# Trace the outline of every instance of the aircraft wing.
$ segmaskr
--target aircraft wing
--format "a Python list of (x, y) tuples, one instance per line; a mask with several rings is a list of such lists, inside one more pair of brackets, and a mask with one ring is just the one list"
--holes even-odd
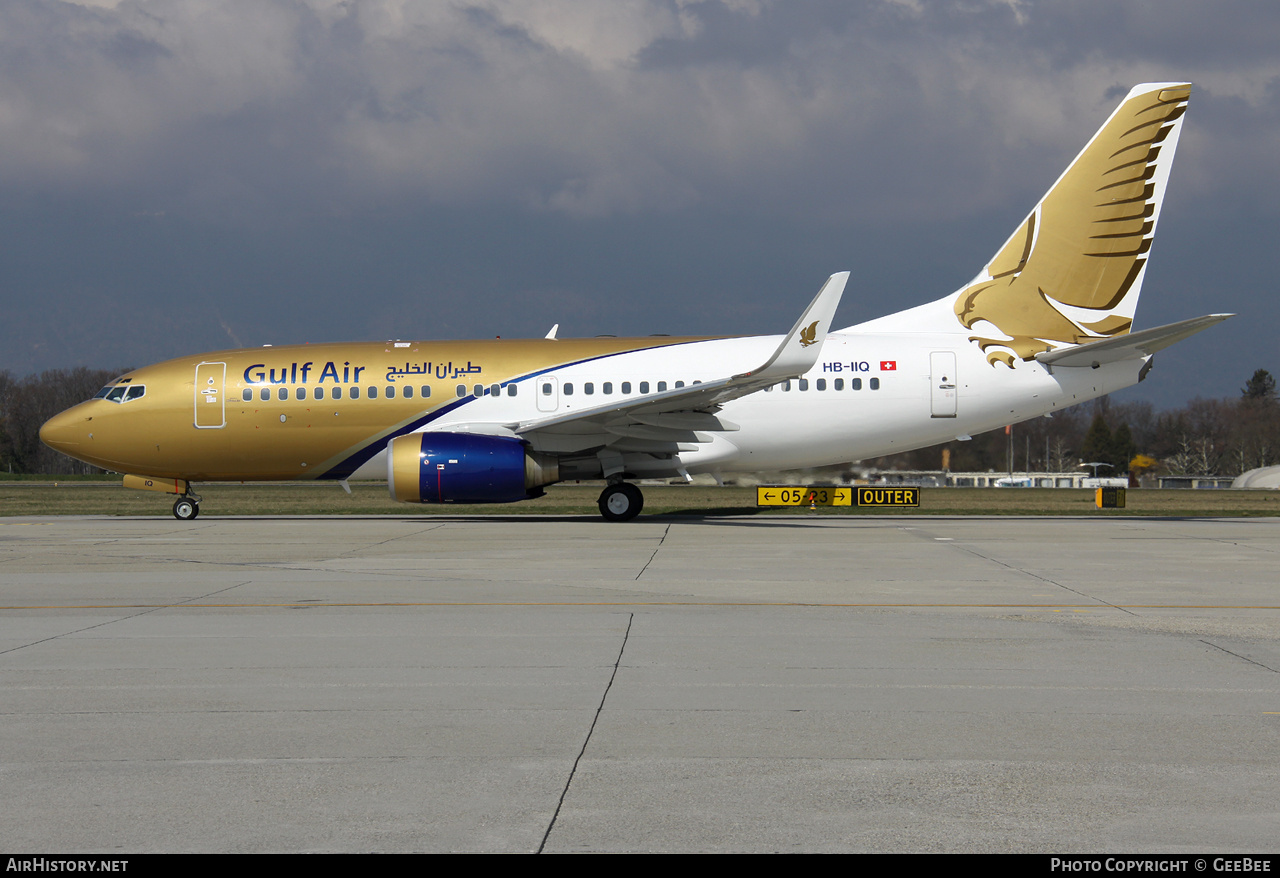
[(722, 404), (806, 373), (817, 361), (849, 275), (847, 271), (831, 276), (772, 355), (759, 368), (746, 372), (663, 392), (505, 425), (517, 435), (527, 436), (538, 433), (581, 434), (602, 434), (602, 444), (626, 445), (638, 450), (647, 443), (693, 442), (708, 441), (709, 437), (698, 436), (696, 430), (733, 431), (738, 427), (716, 416)]
[(1046, 366), (1061, 367), (1091, 367), (1149, 356), (1173, 344), (1227, 319), (1234, 314), (1212, 314), (1175, 323), (1075, 346), (1037, 354), (1035, 359)]

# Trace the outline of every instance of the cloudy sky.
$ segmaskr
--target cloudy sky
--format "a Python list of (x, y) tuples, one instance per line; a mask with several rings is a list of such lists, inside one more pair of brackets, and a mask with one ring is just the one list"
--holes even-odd
[(965, 284), (983, 265), (1135, 82), (1187, 79), (1196, 84), (1138, 313), (1138, 328), (1223, 310), (1242, 315), (1162, 354), (1148, 382), (1122, 396), (1173, 408), (1193, 397), (1234, 395), (1256, 367), (1280, 374), (1276, 285), (1280, 267), (1280, 5), (1271, 0), (478, 0), (5, 0), (0, 5), (0, 367), (16, 374), (77, 365), (116, 368), (227, 347), (354, 339), (541, 336), (555, 322), (563, 335), (784, 332), (830, 272), (855, 272), (836, 323), (846, 325), (935, 299)]

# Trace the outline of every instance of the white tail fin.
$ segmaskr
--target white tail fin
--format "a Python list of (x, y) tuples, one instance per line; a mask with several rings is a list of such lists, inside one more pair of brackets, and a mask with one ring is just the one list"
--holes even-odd
[(1027, 360), (1056, 347), (1124, 335), (1131, 325), (1191, 86), (1185, 83), (1152, 83), (1136, 86), (980, 274), (954, 296), (953, 311), (962, 326), (985, 334), (970, 337), (988, 354), (988, 362), (1013, 366), (1016, 359)]

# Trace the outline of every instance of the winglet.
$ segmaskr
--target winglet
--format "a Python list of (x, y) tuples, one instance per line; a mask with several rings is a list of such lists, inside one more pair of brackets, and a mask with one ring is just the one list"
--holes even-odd
[(755, 382), (766, 380), (770, 383), (806, 373), (816, 363), (845, 288), (850, 272), (832, 274), (771, 357), (757, 369), (734, 376), (734, 381), (751, 378)]
[(610, 403), (600, 406), (510, 423), (507, 428), (519, 436), (573, 422), (593, 420), (604, 430), (619, 417), (633, 419), (637, 423), (644, 423), (640, 416), (682, 412), (716, 413), (724, 403), (763, 390), (767, 387), (801, 375), (810, 370), (817, 361), (849, 276), (849, 272), (841, 272), (831, 276), (769, 359), (757, 369), (727, 378), (712, 379), (690, 386)]

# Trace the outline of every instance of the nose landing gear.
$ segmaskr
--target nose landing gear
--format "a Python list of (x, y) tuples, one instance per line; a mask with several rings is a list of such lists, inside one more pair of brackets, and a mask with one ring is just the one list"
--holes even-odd
[(643, 496), (639, 488), (626, 482), (619, 482), (608, 485), (602, 492), (598, 501), (599, 511), (606, 521), (616, 522), (629, 521), (637, 516), (643, 508)]
[(182, 495), (173, 503), (173, 514), (175, 518), (186, 521), (193, 520), (199, 515), (199, 498), (194, 495)]

